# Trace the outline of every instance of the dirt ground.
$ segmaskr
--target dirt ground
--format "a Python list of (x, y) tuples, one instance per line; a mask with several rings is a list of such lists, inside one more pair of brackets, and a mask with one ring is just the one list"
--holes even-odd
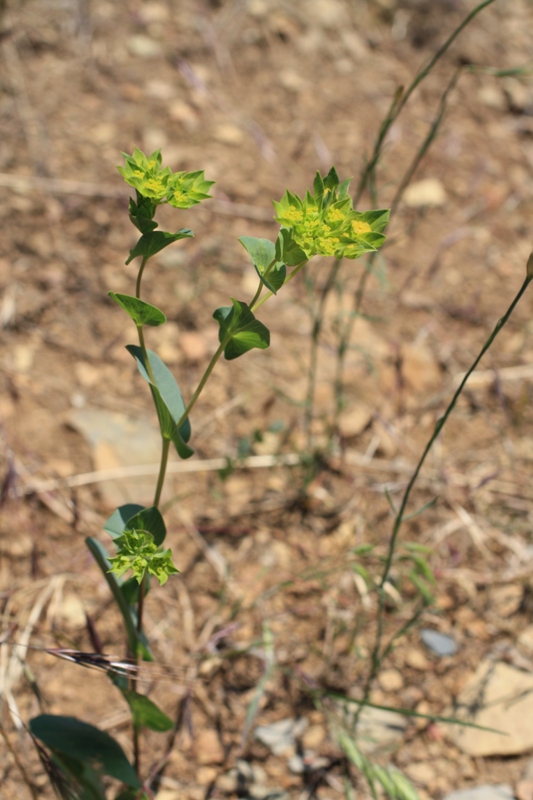
[[(92, 411), (154, 423), (149, 396), (124, 345), (136, 338), (107, 291), (134, 293), (135, 266), (123, 264), (136, 236), (127, 216), (128, 191), (116, 170), (123, 151), (161, 149), (172, 169), (202, 170), (215, 182), (214, 199), (183, 213), (164, 208), (159, 218), (166, 229), (192, 227), (196, 238), (174, 245), (150, 263), (144, 297), (167, 313), (168, 325), (149, 332), (148, 345), (160, 352), (189, 398), (218, 340), (212, 311), (233, 296), (247, 301), (256, 287), (238, 236), (277, 236), (271, 205), (287, 188), (303, 194), (319, 168), (357, 181), (399, 84), (405, 86), (476, 4), (471, 0), (23, 0), (0, 5), (0, 286), (0, 415), (3, 458), (0, 557), (3, 646), (0, 650), (4, 696), (1, 718), (11, 748), (0, 746), (1, 798), (31, 798), (13, 753), (46, 799), (53, 793), (17, 722), (40, 713), (29, 675), (37, 682), (45, 711), (78, 716), (113, 733), (131, 754), (126, 708), (105, 675), (63, 662), (37, 649), (28, 651), (26, 676), (17, 665), (17, 645), (27, 632), (34, 647), (63, 645), (92, 650), (84, 613), (88, 613), (107, 653), (124, 653), (121, 630), (105, 583), (84, 545), (84, 536), (99, 537), (115, 496), (144, 500), (145, 485), (98, 481), (74, 487), (64, 479), (125, 462), (116, 452), (92, 446), (80, 431), (79, 416)], [(495, 71), (529, 67), (533, 50), (533, 7), (525, 0), (496, 0), (467, 27), (412, 97), (388, 135), (375, 182), (378, 207), (387, 207), (437, 115), (442, 96), (457, 67), (467, 64), (451, 94), (438, 132), (388, 230), (388, 242), (371, 274), (346, 359), (342, 415), (335, 425), (335, 370), (339, 325), (346, 321), (365, 263), (345, 262), (328, 301), (319, 351), (314, 414), (310, 432), (304, 424), (313, 310), (331, 265), (323, 259), (261, 309), (260, 318), (272, 330), (271, 348), (218, 366), (192, 417), (194, 459), (207, 462), (197, 473), (172, 473), (167, 491), (169, 543), (182, 573), (149, 594), (145, 623), (160, 665), (147, 676), (146, 691), (180, 724), (159, 793), (162, 799), (250, 796), (229, 777), (239, 758), (261, 769), (262, 796), (342, 798), (347, 775), (358, 799), (369, 796), (360, 773), (348, 766), (331, 730), (332, 700), (320, 701), (311, 689), (359, 696), (375, 634), (376, 599), (353, 567), (362, 563), (377, 581), (393, 521), (385, 490), (397, 504), (425, 443), (463, 373), (520, 287), (533, 243), (533, 80), (526, 74), (500, 76)], [(371, 695), (374, 703), (437, 715), (447, 712), (480, 661), (501, 652), (513, 663), (531, 663), (518, 638), (531, 622), (533, 410), (533, 327), (528, 294), (481, 365), (424, 468), (409, 506), (412, 512), (437, 497), (436, 503), (404, 526), (401, 539), (428, 545), (436, 599), (419, 624), (454, 636), (459, 652), (441, 659), (423, 647), (416, 627), (395, 646)], [(460, 751), (439, 724), (412, 720), (393, 749), (373, 755), (377, 763), (393, 763), (408, 774), (423, 799), (472, 785), (519, 782), (530, 753), (476, 758)], [(296, 746), (313, 755), (301, 773), (255, 738), (254, 727), (301, 716), (308, 723)], [(208, 460), (243, 455), (306, 455), (310, 443), (324, 457), (314, 465), (237, 468), (223, 477)], [(410, 616), (417, 596), (400, 562), (393, 570), (395, 598), (385, 616), (388, 636)], [(145, 770), (164, 752), (164, 735), (146, 737)], [(376, 544), (376, 556), (362, 562), (353, 547)], [(132, 464), (157, 461), (142, 454)], [(366, 193), (359, 208), (372, 206)]]

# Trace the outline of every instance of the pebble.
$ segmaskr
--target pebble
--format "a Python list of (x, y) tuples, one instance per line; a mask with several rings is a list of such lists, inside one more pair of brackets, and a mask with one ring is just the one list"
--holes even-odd
[(420, 637), (423, 643), (427, 648), (440, 657), (451, 656), (457, 652), (458, 646), (454, 639), (450, 636), (431, 629), (420, 629)]
[(12, 558), (27, 558), (31, 555), (33, 548), (33, 537), (28, 533), (18, 531), (16, 535), (8, 536), (4, 535), (0, 541), (0, 553), (6, 554)]
[(244, 136), (242, 129), (232, 123), (223, 123), (218, 125), (214, 132), (214, 137), (218, 142), (232, 146), (238, 146), (242, 143)]
[(436, 776), (435, 771), (431, 765), (431, 764), (424, 762), (419, 762), (408, 765), (404, 770), (405, 773), (409, 779), (423, 786), (426, 786), (434, 780)]
[(85, 628), (86, 624), (86, 616), (84, 604), (76, 594), (70, 592), (64, 594), (59, 607), (59, 615), (64, 623), (69, 626), (75, 628)]
[(411, 649), (406, 653), (405, 660), (405, 664), (410, 667), (416, 670), (421, 671), (426, 671), (431, 665), (424, 653), (419, 649)]
[(403, 688), (404, 682), (401, 673), (396, 669), (390, 668), (392, 669), (386, 669), (381, 671), (378, 677), (378, 682), (383, 691), (388, 692), (394, 692)]
[(217, 732), (213, 729), (204, 729), (197, 737), (195, 743), (195, 749), (197, 753), (197, 757), (199, 764), (204, 765), (220, 764), (224, 762), (225, 754)]
[(517, 800), (533, 800), (533, 780), (522, 780), (517, 783), (516, 788), (516, 796)]
[(498, 785), (483, 785), (476, 787), (452, 792), (445, 796), (444, 800), (514, 800), (514, 794), (510, 785), (504, 784)]
[(285, 755), (293, 755), (296, 742), (296, 738), (301, 736), (308, 725), (308, 721), (304, 718), (295, 719), (293, 718), (285, 718), (269, 725), (257, 726), (255, 730), (255, 738), (267, 747), (273, 754), (278, 756)]
[(169, 82), (157, 79), (148, 80), (145, 85), (145, 92), (147, 96), (155, 99), (167, 101), (175, 97), (176, 93), (176, 86)]
[(518, 644), (525, 649), (529, 651), (533, 651), (533, 625), (528, 625), (521, 633), (518, 639)]
[(329, 29), (340, 28), (346, 21), (346, 9), (343, 3), (338, 0), (308, 0), (306, 12), (311, 19), (318, 23), (321, 27)]
[(514, 584), (509, 584), (503, 586), (493, 587), (490, 593), (490, 602), (491, 606), (500, 617), (504, 618), (508, 618), (517, 612), (520, 607), (523, 597), (523, 586)]
[(153, 58), (162, 55), (162, 45), (150, 37), (140, 34), (129, 37), (127, 40), (127, 47), (131, 55), (143, 58)]
[(339, 431), (342, 436), (348, 438), (357, 436), (365, 430), (372, 420), (373, 414), (369, 409), (362, 406), (359, 407), (341, 414), (339, 420)]
[(182, 100), (175, 100), (168, 107), (168, 113), (171, 119), (182, 123), (184, 127), (192, 130), (198, 127), (200, 120), (199, 116), (195, 109), (188, 103)]
[(312, 750), (317, 748), (322, 744), (326, 737), (327, 733), (326, 728), (321, 724), (313, 724), (303, 733), (302, 740), (304, 747)]
[(436, 178), (427, 178), (409, 185), (404, 194), (404, 201), (409, 208), (420, 208), (429, 206), (434, 207), (438, 207), (444, 205), (446, 201), (446, 193), (442, 182)]

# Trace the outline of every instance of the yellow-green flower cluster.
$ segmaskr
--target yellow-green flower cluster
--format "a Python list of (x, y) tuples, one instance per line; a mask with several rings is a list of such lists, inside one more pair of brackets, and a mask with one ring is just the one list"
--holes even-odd
[(314, 184), (314, 193), (307, 192), (304, 199), (287, 191), (279, 203), (275, 201), (276, 219), (282, 227), (289, 230), (295, 243), (301, 248), (309, 259), (315, 255), (357, 258), (366, 252), (376, 250), (382, 245), (385, 238), (382, 232), (388, 221), (389, 212), (385, 210), (372, 211), (361, 213), (354, 210), (348, 191), (349, 180), (340, 184), (333, 168), (324, 179), (318, 172)]
[(177, 208), (188, 208), (211, 196), (207, 193), (214, 182), (205, 180), (203, 171), (173, 173), (169, 167), (161, 167), (162, 160), (160, 150), (157, 150), (148, 157), (136, 147), (132, 155), (124, 154), (125, 166), (117, 168), (126, 182), (135, 189), (141, 196), (151, 199), (156, 204), (167, 203)]

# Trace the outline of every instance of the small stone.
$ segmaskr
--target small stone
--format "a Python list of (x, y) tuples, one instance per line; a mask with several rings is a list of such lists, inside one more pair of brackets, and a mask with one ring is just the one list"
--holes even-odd
[(117, 130), (115, 125), (110, 122), (101, 122), (91, 129), (91, 137), (95, 143), (102, 144), (110, 143), (117, 135)]
[(145, 86), (145, 92), (147, 96), (156, 99), (167, 101), (176, 96), (176, 88), (174, 84), (158, 79), (148, 80)]
[(155, 800), (182, 800), (182, 793), (183, 792), (169, 789), (161, 789), (155, 797)]
[(13, 347), (10, 362), (10, 366), (12, 370), (18, 373), (26, 373), (30, 371), (33, 363), (35, 348), (25, 344), (18, 344)]
[(420, 637), (424, 645), (434, 653), (440, 657), (451, 656), (455, 654), (458, 648), (457, 644), (451, 636), (429, 629), (420, 629)]
[(218, 770), (216, 768), (209, 766), (200, 766), (196, 771), (195, 775), (197, 783), (202, 786), (207, 786), (213, 782), (216, 778), (218, 774)]
[(523, 596), (523, 589), (522, 585), (511, 584), (507, 585), (494, 587), (490, 593), (491, 604), (498, 615), (503, 618), (508, 618), (517, 612), (522, 602)]
[(84, 362), (77, 362), (74, 366), (74, 373), (79, 383), (85, 388), (89, 388), (95, 385), (102, 377), (102, 370), (94, 365)]
[(339, 420), (339, 431), (342, 436), (348, 438), (357, 436), (364, 431), (371, 422), (373, 416), (371, 411), (363, 406), (359, 407), (341, 414)]
[(307, 14), (310, 19), (314, 20), (321, 26), (328, 29), (339, 28), (346, 22), (346, 9), (343, 3), (338, 0), (308, 0), (307, 4)]
[(204, 729), (197, 737), (195, 743), (195, 748), (199, 764), (204, 765), (220, 764), (224, 762), (225, 754), (217, 732), (212, 729)]
[(5, 554), (13, 558), (27, 558), (31, 555), (33, 548), (33, 540), (30, 534), (22, 532), (18, 532), (9, 536), (4, 533), (0, 540), (0, 552)]
[(407, 666), (419, 671), (425, 671), (429, 669), (431, 665), (424, 653), (419, 649), (411, 649), (406, 653), (405, 662)]
[(506, 111), (507, 105), (504, 94), (498, 86), (487, 84), (480, 88), (478, 93), (478, 97), (481, 103), (490, 108), (500, 111)]
[(161, 44), (146, 35), (139, 34), (129, 37), (127, 40), (127, 47), (131, 55), (143, 58), (153, 58), (161, 55), (162, 49)]
[(214, 137), (218, 142), (232, 146), (238, 146), (242, 143), (244, 136), (243, 131), (237, 125), (230, 123), (225, 123), (218, 125), (214, 133)]
[(483, 785), (476, 787), (452, 792), (445, 796), (444, 800), (514, 800), (514, 795), (511, 786), (504, 784), (498, 785)]
[(517, 800), (533, 800), (533, 780), (522, 780), (517, 783), (516, 788), (516, 796)]
[(401, 365), (402, 375), (405, 381), (414, 392), (426, 392), (435, 390), (440, 387), (442, 380), (441, 372), (435, 357), (429, 348), (425, 344), (418, 342), (404, 345), (401, 350)]
[(322, 744), (326, 737), (327, 733), (325, 726), (321, 724), (313, 724), (303, 733), (302, 742), (305, 748), (312, 750), (316, 750)]
[(197, 112), (191, 105), (181, 100), (176, 100), (169, 105), (168, 109), (168, 113), (171, 119), (182, 123), (184, 127), (192, 130), (198, 127), (200, 120)]
[(76, 594), (68, 592), (63, 597), (59, 609), (59, 614), (64, 623), (65, 623), (71, 627), (82, 628), (86, 626), (86, 617), (84, 605), (80, 598)]
[(283, 755), (293, 755), (296, 742), (296, 738), (302, 735), (308, 724), (307, 720), (304, 718), (295, 719), (291, 718), (285, 718), (269, 725), (257, 726), (255, 730), (255, 738), (271, 750), (273, 754), (278, 756)]
[(282, 86), (289, 91), (296, 93), (300, 92), (306, 86), (306, 82), (299, 73), (294, 70), (286, 69), (279, 72), (279, 79)]
[(409, 779), (423, 786), (426, 786), (434, 780), (435, 776), (435, 771), (429, 763), (423, 762), (415, 763), (406, 766), (404, 770)]
[(386, 669), (381, 671), (378, 676), (378, 682), (381, 688), (386, 692), (393, 692), (398, 691), (403, 688), (404, 682), (401, 673), (396, 669), (390, 668), (392, 669)]
[(166, 21), (169, 16), (169, 10), (165, 4), (152, 1), (148, 4), (144, 4), (139, 8), (138, 13), (141, 21), (145, 24), (147, 24)]
[(428, 178), (409, 185), (404, 194), (404, 200), (407, 206), (411, 208), (420, 208), (428, 206), (437, 207), (444, 205), (446, 201), (446, 193), (443, 184), (436, 178)]

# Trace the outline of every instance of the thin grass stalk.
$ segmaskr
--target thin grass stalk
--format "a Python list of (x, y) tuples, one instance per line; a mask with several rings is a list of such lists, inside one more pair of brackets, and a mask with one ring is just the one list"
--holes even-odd
[(437, 421), (433, 432), (426, 445), (403, 495), (401, 503), (394, 520), (384, 568), (378, 590), (378, 600), (377, 625), (375, 642), (371, 656), (371, 667), (363, 691), (363, 699), (354, 717), (354, 725), (356, 725), (362, 709), (368, 701), (373, 683), (379, 672), (385, 653), (389, 653), (389, 646), (382, 650), (382, 644), (384, 629), (385, 587), (389, 577), (394, 557), (399, 534), (404, 520), (404, 513), (418, 477), (427, 457), (453, 410), (470, 376), (474, 372), (481, 360), (511, 316), (514, 310), (533, 278), (533, 256), (529, 258), (526, 279), (505, 313), (499, 320), (482, 347), (478, 355), (466, 373), (442, 416)]
[[(486, 7), (495, 0), (484, 0), (470, 12), (431, 58), (425, 66), (420, 69), (406, 91), (400, 86), (396, 91), (387, 113), (380, 126), (371, 157), (364, 168), (353, 201), (354, 208), (358, 204), (365, 190), (371, 184), (370, 192), (373, 205), (377, 206), (375, 172), (380, 158), (386, 137), (392, 125), (398, 117), (415, 89), (426, 78), (466, 26)], [(313, 331), (311, 343), (310, 365), (306, 398), (306, 419), (305, 426), (308, 433), (308, 447), (309, 445), (309, 429), (313, 414), (316, 383), (316, 370), (318, 345), (323, 325), (323, 311), (330, 292), (335, 284), (342, 261), (335, 259), (321, 294), (318, 309), (319, 317), (313, 317)], [(360, 294), (362, 298), (368, 277), (368, 270), (362, 274)]]
[[(360, 314), (363, 300), (368, 280), (373, 271), (373, 265), (378, 252), (370, 254), (365, 271), (361, 275), (359, 283), (355, 292), (353, 309), (340, 333), (337, 349), (337, 355), (336, 372), (334, 381), (335, 389), (335, 410), (334, 429), (338, 427), (339, 415), (343, 409), (344, 363), (355, 322)], [(465, 67), (460, 66), (454, 73), (441, 98), (438, 111), (424, 140), (402, 178), (392, 201), (390, 214), (391, 219), (396, 212), (405, 191), (417, 169), (436, 137), (439, 128), (442, 122), (447, 106), (448, 97), (455, 86), (461, 73)]]

